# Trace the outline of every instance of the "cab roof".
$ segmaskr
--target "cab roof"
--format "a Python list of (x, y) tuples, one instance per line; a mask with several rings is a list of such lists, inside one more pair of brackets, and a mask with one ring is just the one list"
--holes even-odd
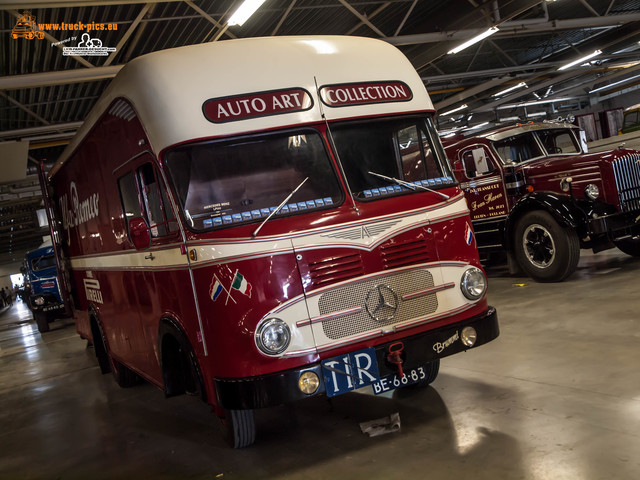
[[(194, 139), (237, 134), (323, 120), (321, 106), (328, 120), (377, 115), (433, 110), (433, 105), (419, 76), (410, 62), (396, 47), (377, 39), (346, 36), (301, 36), (297, 37), (273, 37), (226, 40), (159, 51), (133, 59), (121, 70), (98, 101), (50, 173), (52, 177), (70, 156), (105, 112), (114, 110), (114, 101), (122, 97), (132, 104), (134, 111), (127, 115), (137, 115), (146, 130), (152, 150), (157, 153), (170, 146)], [(203, 104), (208, 100), (258, 92), (267, 92), (287, 88), (301, 88), (309, 92), (314, 106), (308, 110), (218, 124), (208, 120), (203, 113)], [(331, 108), (319, 102), (316, 86), (368, 82), (401, 81), (411, 88), (412, 98), (408, 101), (344, 106)]]

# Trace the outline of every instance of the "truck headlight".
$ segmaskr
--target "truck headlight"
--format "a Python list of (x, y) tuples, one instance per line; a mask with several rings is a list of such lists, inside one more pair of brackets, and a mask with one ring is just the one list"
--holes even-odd
[(33, 303), (36, 305), (40, 306), (44, 305), (45, 301), (44, 297), (42, 296), (38, 296), (33, 299)]
[(474, 301), (480, 299), (486, 291), (487, 283), (484, 273), (478, 267), (469, 267), (462, 275), (460, 287), (463, 294), (467, 299)]
[(263, 322), (259, 327), (256, 333), (256, 344), (261, 351), (269, 355), (277, 354), (283, 352), (289, 345), (291, 337), (290, 331), (288, 325), (283, 321), (277, 318), (270, 318)]
[(598, 186), (594, 184), (588, 184), (585, 188), (584, 192), (585, 196), (591, 200), (595, 200), (598, 198), (600, 194)]

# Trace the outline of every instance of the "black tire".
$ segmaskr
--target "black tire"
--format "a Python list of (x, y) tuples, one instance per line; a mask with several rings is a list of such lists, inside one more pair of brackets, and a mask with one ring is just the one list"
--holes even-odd
[(420, 380), (417, 383), (410, 385), (417, 388), (425, 387), (434, 382), (438, 375), (440, 363), (440, 359), (435, 360), (425, 365), (424, 370), (426, 377)]
[(640, 235), (635, 237), (629, 237), (615, 241), (614, 243), (617, 248), (624, 253), (631, 256), (636, 257), (640, 257)]
[(141, 380), (139, 376), (128, 368), (113, 358), (109, 352), (108, 343), (102, 329), (97, 320), (93, 319), (91, 324), (94, 348), (100, 369), (102, 374), (112, 373), (117, 384), (123, 388), (128, 388), (137, 385)]
[(39, 332), (42, 333), (48, 332), (50, 329), (48, 320), (46, 314), (45, 314), (41, 312), (34, 312), (33, 315), (35, 321), (38, 327)]
[(576, 270), (580, 255), (580, 243), (576, 232), (572, 228), (561, 226), (548, 212), (539, 210), (526, 213), (516, 224), (513, 246), (518, 263), (524, 272), (533, 279), (540, 282), (558, 282), (564, 280)]
[(230, 446), (235, 449), (247, 447), (251, 445), (255, 442), (256, 430), (254, 414), (254, 410), (225, 410), (225, 417), (223, 421), (225, 428), (226, 439)]
[(141, 382), (141, 378), (134, 372), (130, 369), (114, 359), (110, 356), (109, 356), (111, 363), (111, 370), (115, 379), (117, 384), (122, 388), (129, 388), (137, 385)]

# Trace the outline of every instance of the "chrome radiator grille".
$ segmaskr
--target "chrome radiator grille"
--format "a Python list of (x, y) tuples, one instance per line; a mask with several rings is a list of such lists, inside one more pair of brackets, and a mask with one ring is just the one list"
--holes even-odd
[[(344, 310), (361, 307), (360, 312), (324, 321), (322, 325), (324, 333), (330, 339), (339, 339), (371, 330), (378, 329), (383, 326), (396, 324), (435, 312), (438, 307), (438, 301), (435, 293), (408, 300), (402, 301), (403, 295), (425, 289), (434, 286), (434, 281), (430, 271), (419, 269), (367, 280), (329, 291), (321, 295), (318, 304), (321, 316)], [(365, 303), (368, 293), (378, 285), (385, 285), (391, 288), (396, 294), (398, 298), (398, 308), (394, 318), (386, 321), (379, 321), (372, 318), (367, 312)]]
[(621, 211), (626, 212), (640, 210), (640, 154), (628, 154), (621, 158), (617, 159), (612, 162), (613, 170), (620, 203)]

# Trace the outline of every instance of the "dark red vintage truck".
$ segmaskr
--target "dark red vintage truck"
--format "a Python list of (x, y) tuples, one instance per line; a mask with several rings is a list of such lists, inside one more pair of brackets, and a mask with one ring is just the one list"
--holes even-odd
[(473, 137), (450, 140), (444, 144), (456, 177), (465, 193), (482, 260), (488, 262), (507, 254), (511, 266), (519, 266), (527, 275), (541, 282), (562, 281), (574, 272), (582, 249), (591, 249), (596, 252), (615, 247), (632, 256), (640, 256), (640, 151), (619, 149), (589, 154), (580, 139), (580, 128), (568, 123), (531, 123), (505, 127)]

